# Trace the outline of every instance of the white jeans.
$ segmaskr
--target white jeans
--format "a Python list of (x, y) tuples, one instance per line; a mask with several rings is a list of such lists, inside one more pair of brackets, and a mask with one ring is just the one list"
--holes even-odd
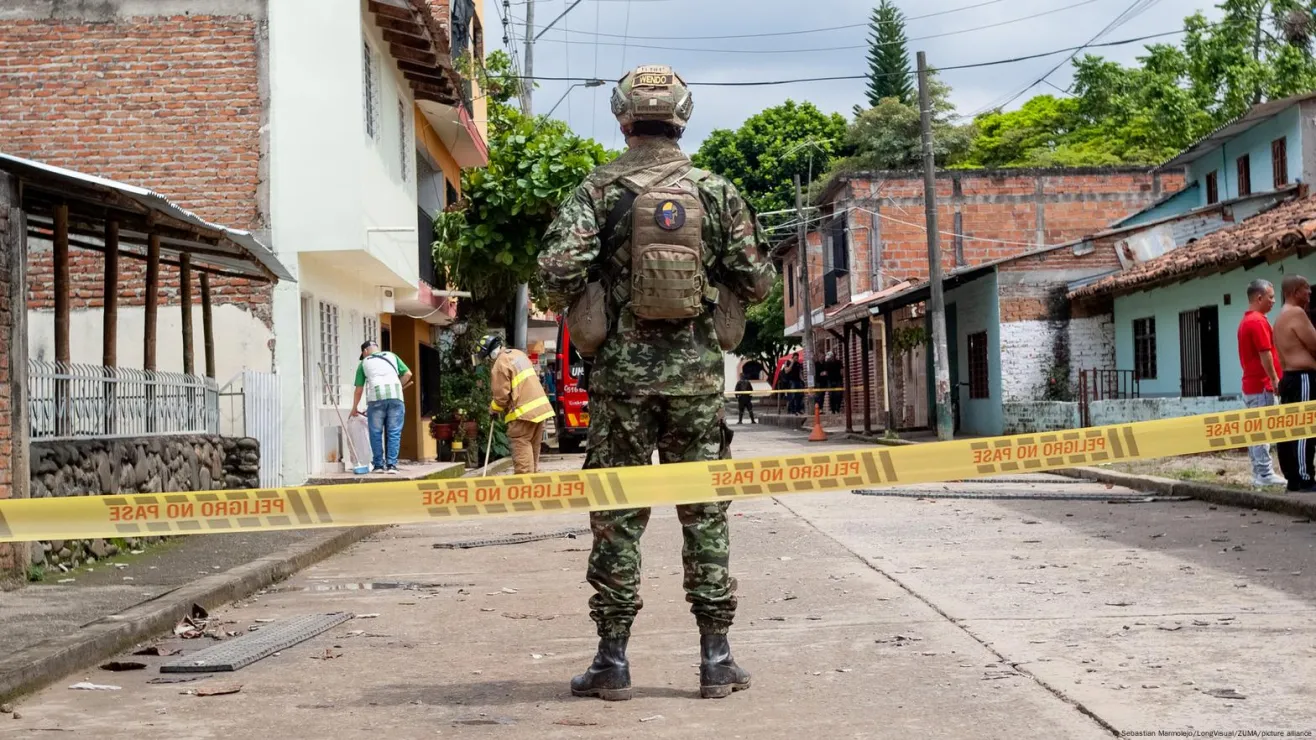
[[(1269, 444), (1253, 446), (1248, 448), (1254, 477), (1265, 477), (1274, 475), (1271, 453)], [(1275, 395), (1268, 390), (1258, 394), (1244, 394), (1243, 399), (1247, 408), (1258, 408), (1275, 404)]]

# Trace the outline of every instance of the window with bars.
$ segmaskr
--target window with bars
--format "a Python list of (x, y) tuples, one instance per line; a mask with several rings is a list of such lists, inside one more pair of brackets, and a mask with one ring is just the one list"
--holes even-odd
[(379, 91), (380, 81), (374, 53), (368, 42), (363, 40), (363, 105), (367, 135), (373, 139), (378, 139), (380, 114), (379, 107)]
[(335, 305), (320, 300), (319, 305), (320, 361), (323, 371), (322, 403), (326, 406), (338, 406), (340, 402), (340, 374), (341, 354), (339, 334), (339, 308)]
[(1250, 155), (1245, 154), (1237, 159), (1238, 196), (1242, 197), (1251, 194), (1252, 190), (1250, 175)]
[(1272, 164), (1273, 172), (1273, 184), (1276, 189), (1288, 185), (1286, 136), (1273, 141), (1271, 145)]
[(990, 397), (989, 384), (989, 368), (988, 333), (984, 331), (972, 334), (967, 337), (968, 353), (969, 385), (969, 399), (986, 399)]
[(377, 317), (368, 315), (363, 318), (363, 341), (379, 341), (379, 322)]
[(1157, 378), (1156, 331), (1155, 317), (1147, 317), (1133, 320), (1134, 356), (1134, 368), (1135, 378), (1139, 380)]
[(399, 98), (397, 106), (398, 110), (398, 128), (401, 180), (407, 183), (410, 175), (409, 168), (410, 130), (408, 123), (408, 111), (405, 100)]
[(1206, 201), (1208, 205), (1219, 202), (1218, 183), (1218, 177), (1215, 171), (1207, 174), (1205, 179), (1206, 191)]

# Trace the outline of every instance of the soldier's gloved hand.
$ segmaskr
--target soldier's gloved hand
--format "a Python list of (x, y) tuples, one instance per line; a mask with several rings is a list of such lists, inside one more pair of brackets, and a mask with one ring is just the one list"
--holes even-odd
[(489, 411), (491, 421), (497, 421), (500, 416), (499, 412), (491, 410)]

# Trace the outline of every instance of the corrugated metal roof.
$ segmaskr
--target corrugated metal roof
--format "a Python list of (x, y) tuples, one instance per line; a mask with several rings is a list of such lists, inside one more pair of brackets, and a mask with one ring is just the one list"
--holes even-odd
[(1256, 125), (1275, 116), (1292, 106), (1310, 99), (1316, 98), (1316, 90), (1282, 99), (1259, 104), (1221, 126), (1211, 133), (1200, 139), (1154, 170), (1160, 172), (1168, 169), (1182, 167), (1212, 152), (1224, 143)]
[(200, 228), (216, 232), (250, 257), (253, 263), (252, 277), (267, 279), (268, 275), (256, 269), (257, 265), (281, 281), (295, 282), (295, 278), (270, 250), (248, 231), (235, 229), (212, 223), (179, 206), (163, 195), (144, 188), (11, 155), (0, 152), (0, 169), (20, 177), (38, 175), (45, 179), (98, 190), (115, 192), (132, 200), (147, 209)]

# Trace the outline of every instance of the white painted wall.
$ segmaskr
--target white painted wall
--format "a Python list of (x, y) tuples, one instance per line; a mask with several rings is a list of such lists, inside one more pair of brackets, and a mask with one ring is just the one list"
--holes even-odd
[(1079, 385), (1079, 374), (1082, 370), (1095, 369), (1115, 369), (1115, 328), (1113, 315), (1108, 314), (1094, 317), (1071, 319), (1069, 323), (1071, 364), (1071, 382), (1076, 393)]
[(1064, 322), (1040, 321), (1028, 321), (1008, 322), (1000, 325), (1000, 353), (1002, 360), (1002, 399), (1007, 402), (1040, 400), (1044, 391), (1047, 371), (1054, 362), (1054, 342), (1057, 332), (1063, 330)]
[[(267, 343), (275, 335), (261, 320), (238, 305), (215, 305), (213, 309), (215, 336), (216, 380), (223, 385), (246, 368), (267, 372), (272, 369), (272, 356)], [(103, 358), (103, 314), (101, 309), (74, 310), (69, 317), (71, 362), (100, 365)], [(181, 308), (176, 305), (159, 308), (157, 319), (157, 370), (182, 373), (183, 369)], [(118, 327), (117, 360), (120, 367), (143, 368), (145, 315), (142, 307), (123, 307), (119, 309)], [(54, 311), (28, 311), (29, 356), (34, 359), (54, 361)], [(193, 308), (194, 374), (205, 374), (203, 327), (200, 305)]]
[[(352, 374), (362, 338), (361, 316), (378, 312), (379, 285), (392, 286), (403, 296), (420, 282), (417, 243), (413, 100), (366, 10), (365, 0), (281, 0), (269, 4), (270, 152), (271, 243), (276, 252), (299, 280), (276, 288), (274, 301), (275, 359), (282, 375), (282, 415), (286, 425), (282, 472), (285, 484), (301, 483), (309, 472), (342, 469), (325, 463), (327, 448), (336, 443), (337, 415), (320, 404), (320, 393), (314, 393), (310, 414), (305, 404), (307, 385), (319, 389), (321, 382), (315, 363), (320, 359), (319, 329), (315, 320), (303, 327), (301, 301), (311, 297), (313, 313), (318, 317), (317, 301), (323, 298), (340, 306), (340, 381), (344, 416), (350, 403)], [(365, 132), (363, 44), (368, 37), (375, 52), (380, 82), (378, 135), (374, 140)]]

